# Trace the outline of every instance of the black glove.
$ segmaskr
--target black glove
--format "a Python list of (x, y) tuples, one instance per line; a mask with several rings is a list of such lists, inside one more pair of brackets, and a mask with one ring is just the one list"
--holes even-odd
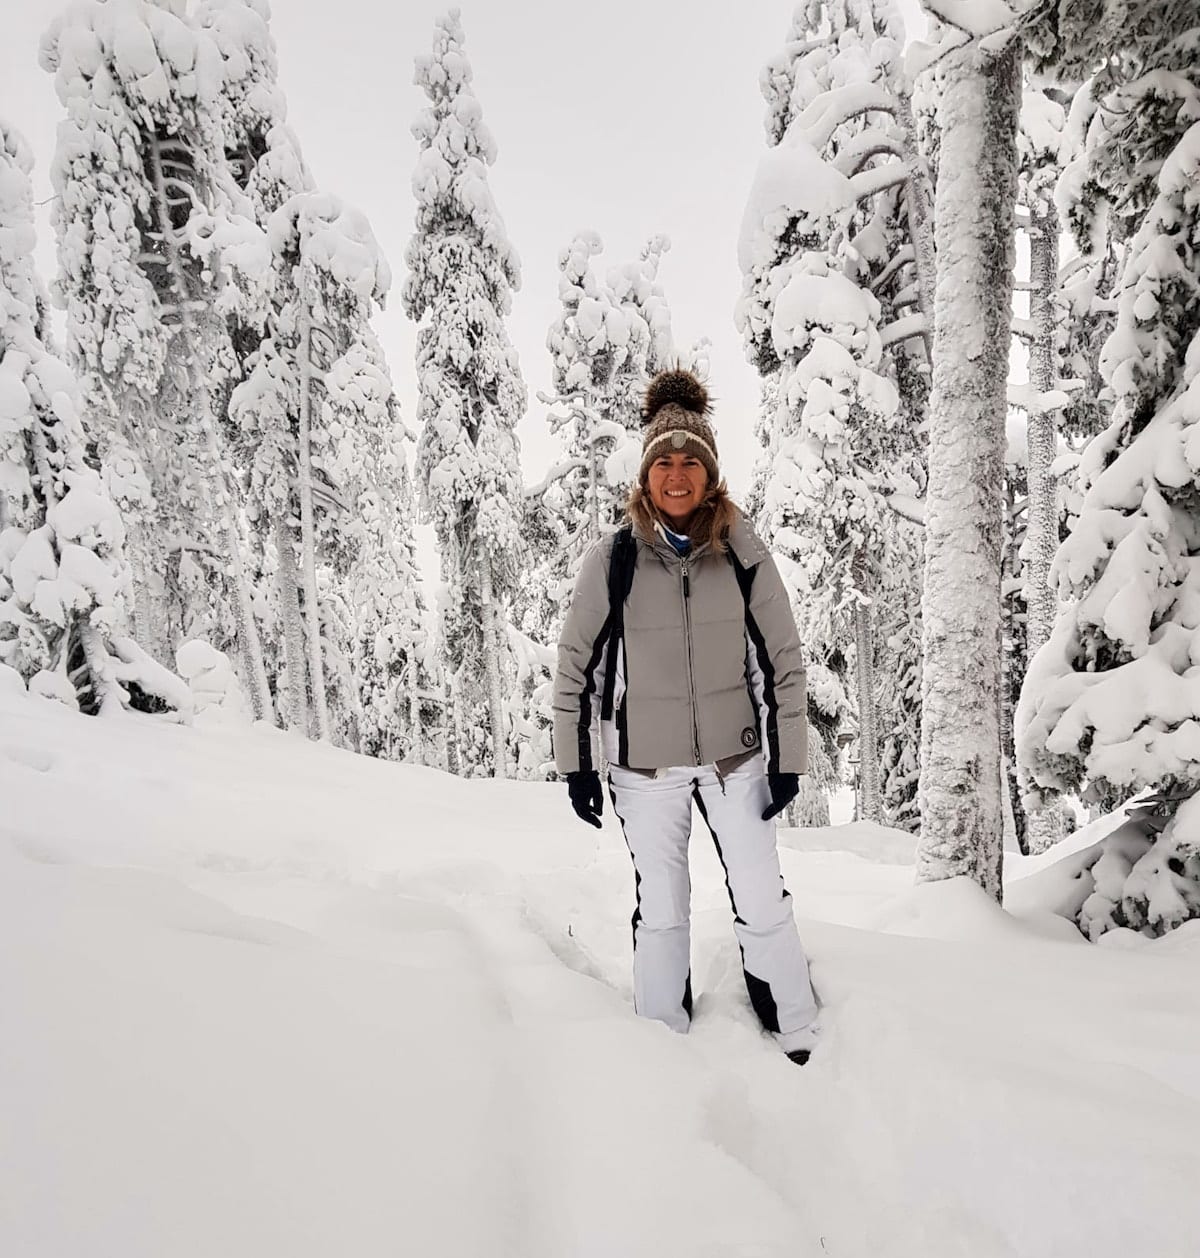
[(571, 803), (576, 814), (584, 821), (599, 828), (601, 827), (600, 817), (603, 809), (603, 796), (599, 773), (593, 770), (568, 772), (566, 777)]
[(799, 775), (791, 773), (768, 772), (768, 782), (772, 803), (762, 814), (762, 819), (767, 820), (776, 816), (795, 798), (799, 791)]

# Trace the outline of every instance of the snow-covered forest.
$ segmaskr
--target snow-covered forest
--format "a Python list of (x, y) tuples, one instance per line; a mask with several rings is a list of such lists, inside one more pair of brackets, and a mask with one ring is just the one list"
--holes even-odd
[[(0, 1256), (170, 1258), (425, 1254), (448, 1258), (1196, 1258), (1200, 962), (1200, 4), (1195, 0), (782, 0), (777, 6), (554, 6), (436, 9), (371, 0), (14, 0), (0, 30)], [(810, 962), (821, 1033), (803, 1070), (787, 1060), (749, 1002), (721, 847), (692, 836), (687, 1035), (635, 1014), (629, 915), (642, 890), (615, 807), (580, 825), (554, 768), (551, 706), (557, 642), (584, 557), (621, 523), (642, 462), (646, 382), (676, 365), (704, 380), (730, 489), (774, 557), (800, 633), (807, 675), (809, 771), (777, 825), (780, 867)], [(371, 195), (329, 156), (342, 143), (373, 168), (396, 167), (398, 195)], [(762, 56), (733, 36), (774, 9)], [(45, 90), (45, 108), (16, 83), (19, 61)], [(526, 112), (492, 109), (515, 82)], [(727, 220), (700, 212), (730, 192)]]
[[(549, 685), (558, 631), (584, 551), (618, 523), (640, 458), (639, 396), (651, 374), (675, 363), (706, 373), (707, 341), (677, 342), (664, 273), (670, 244), (650, 205), (638, 256), (610, 258), (596, 230), (562, 222), (557, 314), (544, 334), (551, 390), (541, 395), (557, 454), (545, 476), (525, 477), (517, 431), (531, 396), (507, 323), (523, 272), (489, 179), (501, 153), (475, 86), (461, 13), (440, 16), (414, 61), (412, 232), (403, 258), (384, 258), (370, 220), (397, 207), (354, 207), (310, 170), (288, 117), (267, 0), (73, 0), (49, 15), (38, 55), (62, 108), (51, 167), (56, 272), (36, 268), (31, 160), (15, 100), (0, 128), (0, 670), (25, 692), (95, 717), (216, 726), (260, 721), (352, 752), (471, 777), (552, 778)], [(831, 800), (851, 788), (856, 817), (913, 834), (920, 881), (966, 875), (999, 899), (1004, 852), (1041, 852), (1101, 814), (1123, 815), (1082, 879), (1075, 920), (1091, 939), (1119, 926), (1159, 935), (1200, 914), (1200, 629), (1193, 575), (1200, 531), (1200, 15), (1188, 0), (925, 1), (928, 30), (911, 40), (895, 0), (808, 0), (780, 22), (778, 50), (757, 73), (766, 111), (740, 236), (711, 246), (736, 254), (743, 281), (734, 319), (762, 400), (753, 428), (761, 451), (743, 504), (773, 549), (790, 590), (807, 657), (812, 766), (789, 823), (828, 825)], [(389, 299), (416, 325), (416, 361), (390, 358), (376, 322)], [(417, 561), (418, 526), (436, 536), (437, 570)], [(405, 414), (394, 382), (411, 375), (419, 404)]]

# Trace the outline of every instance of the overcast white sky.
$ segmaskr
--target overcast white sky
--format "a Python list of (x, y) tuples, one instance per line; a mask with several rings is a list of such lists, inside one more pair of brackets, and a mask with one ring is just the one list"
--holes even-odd
[[(519, 431), (527, 480), (537, 480), (555, 452), (536, 393), (550, 386), (545, 334), (557, 311), (557, 254), (578, 228), (594, 228), (606, 243), (601, 265), (635, 256), (646, 237), (664, 231), (673, 243), (661, 272), (681, 346), (704, 334), (713, 340), (710, 375), (723, 468), (736, 495), (745, 491), (756, 450), (752, 432), (759, 387), (732, 324), (739, 281), (735, 252), (743, 206), (764, 140), (758, 71), (787, 36), (792, 0), (608, 0), (603, 4), (574, 0), (467, 1), (460, 6), (477, 93), (500, 150), (490, 181), (524, 270), (510, 325), (532, 402)], [(400, 308), (403, 257), (414, 219), (409, 177), (418, 151), (408, 128), (425, 98), (412, 83), (413, 56), (430, 48), (433, 16), (451, 6), (426, 0), (272, 0), (273, 27), (291, 120), (318, 184), (366, 211), (395, 274), (394, 298), (377, 322), (406, 419), (414, 418), (413, 329)], [(50, 198), (49, 169), (60, 111), (51, 77), (36, 65), (39, 35), (66, 0), (0, 0), (0, 113), (25, 133), (36, 153), (35, 196)], [(47, 281), (55, 268), (47, 207), (42, 208), (39, 257)]]

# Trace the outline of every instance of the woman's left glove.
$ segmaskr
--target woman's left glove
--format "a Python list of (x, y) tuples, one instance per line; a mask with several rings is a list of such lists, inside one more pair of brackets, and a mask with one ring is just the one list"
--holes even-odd
[(578, 816), (586, 822), (599, 828), (601, 824), (600, 818), (603, 808), (603, 794), (599, 774), (593, 770), (567, 772), (566, 778), (572, 807)]
[(762, 819), (767, 820), (776, 816), (795, 798), (799, 791), (799, 775), (794, 773), (768, 772), (768, 782), (772, 803), (762, 814)]

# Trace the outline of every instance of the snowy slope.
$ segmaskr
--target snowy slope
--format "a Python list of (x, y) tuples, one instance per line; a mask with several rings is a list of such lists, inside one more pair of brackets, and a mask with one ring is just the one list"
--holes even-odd
[(852, 852), (831, 850), (836, 834), (784, 834), (783, 862), (829, 1021), (826, 1040), (808, 1068), (797, 1070), (756, 1029), (744, 996), (719, 867), (699, 835), (694, 858), (696, 1025), (688, 1038), (633, 1018), (627, 978), (632, 879), (625, 847), (609, 817), (599, 838), (571, 818), (560, 786), (461, 780), (320, 748), (276, 731), (200, 731), (135, 719), (96, 721), (18, 693), (0, 703), (0, 1253), (20, 1258), (365, 1255), (858, 1257), (1195, 1255), (1200, 1213), (1194, 1190), (1200, 1099), (1200, 924), (1151, 945), (1119, 932), (1093, 947), (1042, 908), (1070, 882), (1039, 857), (1008, 897), (1024, 916), (1005, 915), (964, 882), (914, 888), (897, 834), (846, 829)]

